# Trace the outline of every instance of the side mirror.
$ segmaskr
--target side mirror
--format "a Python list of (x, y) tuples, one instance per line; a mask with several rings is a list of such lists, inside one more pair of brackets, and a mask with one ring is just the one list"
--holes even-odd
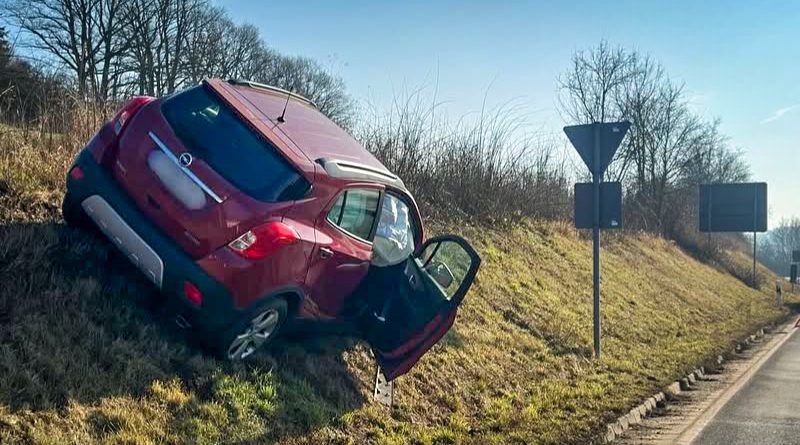
[(425, 266), (425, 270), (444, 290), (451, 286), (454, 280), (454, 275), (447, 265), (439, 261), (435, 261)]

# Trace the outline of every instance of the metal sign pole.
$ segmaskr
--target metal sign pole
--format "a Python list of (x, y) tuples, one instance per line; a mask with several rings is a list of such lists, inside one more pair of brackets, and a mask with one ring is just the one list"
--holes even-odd
[(752, 271), (753, 287), (757, 289), (756, 272), (756, 236), (757, 238), (756, 232), (753, 232), (753, 267)]
[(593, 314), (594, 324), (593, 329), (595, 358), (599, 359), (601, 354), (601, 346), (600, 337), (601, 333), (600, 324), (600, 223), (600, 145), (600, 128), (598, 124), (594, 128), (593, 175), (593, 272)]
[(757, 288), (756, 273), (756, 249), (757, 217), (757, 213), (758, 205), (757, 207), (758, 199), (758, 193), (754, 189), (753, 212), (753, 255), (752, 284), (753, 288)]
[[(600, 248), (601, 206), (606, 221), (602, 221), (603, 228), (618, 229), (622, 227), (622, 190), (619, 182), (601, 183), (602, 177), (630, 127), (630, 121), (605, 123), (595, 122), (591, 124), (568, 126), (564, 127), (564, 132), (592, 174), (592, 182), (575, 184), (575, 223), (577, 228), (592, 228), (593, 274), (593, 334), (595, 358), (599, 359), (601, 354), (600, 278)], [(603, 185), (602, 198), (606, 201), (601, 203), (601, 185)]]
[(713, 203), (712, 194), (712, 189), (708, 188), (708, 222), (707, 220), (708, 227), (707, 244), (708, 254), (710, 258), (712, 254), (711, 244), (711, 240), (712, 232), (711, 233), (712, 222), (711, 218), (712, 212), (712, 201)]

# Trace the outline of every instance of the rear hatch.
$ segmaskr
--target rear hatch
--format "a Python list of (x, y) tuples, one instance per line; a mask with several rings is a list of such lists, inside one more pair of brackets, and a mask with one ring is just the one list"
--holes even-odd
[(118, 154), (113, 166), (113, 175), (145, 214), (194, 258), (199, 258), (228, 243), (267, 218), (282, 215), (294, 199), (304, 195), (310, 183), (284, 158), (276, 147), (253, 128), (207, 85), (201, 85), (167, 98), (150, 102), (135, 115), (124, 129), (119, 144)]

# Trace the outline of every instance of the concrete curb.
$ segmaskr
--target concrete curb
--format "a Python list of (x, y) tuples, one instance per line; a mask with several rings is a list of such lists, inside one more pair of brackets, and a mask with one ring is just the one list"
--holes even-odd
[[(697, 382), (705, 377), (707, 370), (705, 366), (701, 366), (688, 374), (667, 386), (664, 390), (653, 395), (607, 426), (606, 432), (603, 438), (604, 443), (611, 443), (632, 427), (639, 424), (657, 408), (664, 408), (668, 402), (674, 400), (684, 391), (690, 390)], [(731, 355), (741, 352), (760, 340), (767, 332), (771, 332), (776, 324), (770, 324), (764, 328), (760, 329), (753, 335), (746, 337), (743, 341), (736, 344)], [(710, 362), (711, 372), (718, 372), (725, 360), (722, 355), (718, 355), (716, 359)]]

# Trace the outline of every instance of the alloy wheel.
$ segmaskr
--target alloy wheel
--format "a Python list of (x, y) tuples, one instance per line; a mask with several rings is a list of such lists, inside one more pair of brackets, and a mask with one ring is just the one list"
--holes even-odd
[(254, 317), (247, 325), (243, 331), (233, 339), (227, 350), (227, 355), (230, 360), (242, 360), (253, 354), (258, 348), (268, 341), (277, 328), (280, 317), (279, 312), (275, 309), (268, 309)]

